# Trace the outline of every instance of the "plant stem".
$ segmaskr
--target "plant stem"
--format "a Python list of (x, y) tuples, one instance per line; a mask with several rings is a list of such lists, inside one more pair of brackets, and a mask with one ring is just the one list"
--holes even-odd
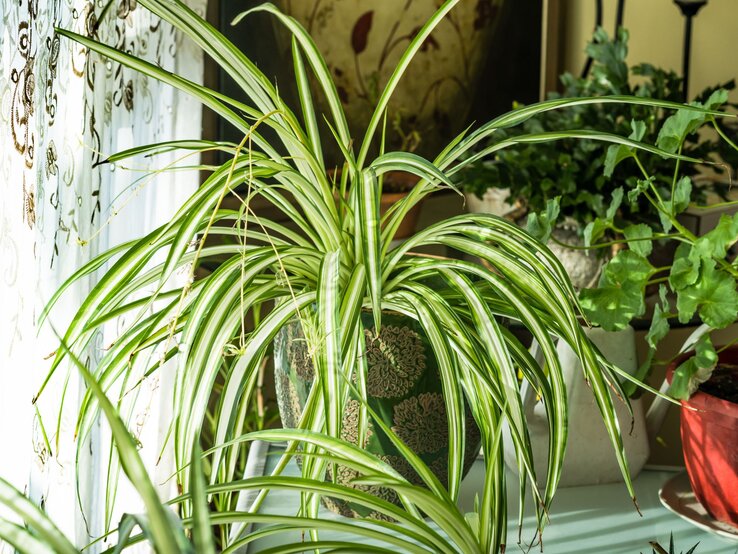
[(690, 207), (698, 209), (708, 209), (719, 208), (730, 207), (738, 205), (738, 200), (733, 201), (729, 201), (707, 205), (690, 204)]
[[(681, 160), (678, 158), (676, 161), (675, 168), (672, 180), (671, 191), (671, 197), (672, 204), (671, 209), (672, 215), (674, 210), (674, 204), (673, 200), (675, 195), (675, 191), (678, 174)], [(680, 143), (678, 151), (678, 154), (681, 155), (683, 146), (684, 143)]]
[(737, 343), (738, 343), (738, 337), (736, 337), (715, 351), (719, 354), (728, 348), (732, 346)]
[(650, 237), (641, 237), (630, 239), (614, 239), (610, 241), (587, 246), (574, 245), (560, 241), (553, 236), (548, 239), (561, 247), (562, 246), (574, 250), (588, 250), (608, 247), (621, 244), (626, 244), (639, 241), (650, 241), (671, 238), (678, 239), (682, 235), (678, 233), (670, 234), (661, 233), (663, 234), (657, 234)]
[(738, 151), (738, 147), (722, 130), (718, 124), (714, 116), (712, 115), (711, 120), (715, 129), (721, 138), (727, 142), (734, 150)]

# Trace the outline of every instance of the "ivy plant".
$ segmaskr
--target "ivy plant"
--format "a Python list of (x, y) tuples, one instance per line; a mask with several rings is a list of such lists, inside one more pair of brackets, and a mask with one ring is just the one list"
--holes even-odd
[[(481, 196), (489, 187), (510, 188), (510, 201), (521, 200), (531, 212), (545, 211), (550, 200), (560, 197), (560, 215), (572, 218), (584, 227), (596, 219), (606, 218), (610, 200), (619, 189), (632, 189), (638, 187), (638, 178), (630, 167), (620, 166), (622, 151), (608, 149), (608, 145), (596, 140), (579, 140), (567, 139), (556, 143), (532, 142), (498, 152), (494, 160), (470, 165), (461, 175), (464, 191)], [(549, 93), (549, 99), (614, 95), (631, 95), (646, 98), (674, 101), (682, 101), (682, 79), (675, 73), (644, 63), (629, 67), (626, 61), (628, 50), (628, 32), (621, 28), (616, 37), (611, 38), (599, 27), (585, 51), (594, 61), (588, 77), (580, 78), (568, 73), (561, 75), (562, 93)], [(513, 137), (531, 133), (558, 132), (582, 128), (610, 132), (651, 143), (655, 142), (671, 113), (656, 106), (628, 104), (610, 105), (590, 104), (563, 111), (550, 111), (531, 118), (519, 126), (502, 130), (500, 136)], [(738, 166), (738, 155), (724, 142), (690, 133), (679, 142), (682, 154), (701, 159), (722, 159), (727, 166), (716, 166), (718, 171)], [(644, 153), (640, 159), (648, 166), (655, 187), (660, 191), (670, 188), (673, 170), (672, 162), (659, 156)], [(619, 206), (618, 211), (619, 218), (632, 223), (650, 223), (655, 214), (648, 209), (645, 201), (640, 197)], [(706, 89), (695, 99), (703, 104), (716, 89), (733, 89), (736, 83), (731, 81)], [(696, 166), (684, 166), (682, 171), (685, 178), (695, 176)], [(704, 201), (703, 188), (692, 191), (695, 200)], [(636, 127), (631, 127), (631, 120), (637, 121)], [(666, 138), (661, 143), (670, 144)]]

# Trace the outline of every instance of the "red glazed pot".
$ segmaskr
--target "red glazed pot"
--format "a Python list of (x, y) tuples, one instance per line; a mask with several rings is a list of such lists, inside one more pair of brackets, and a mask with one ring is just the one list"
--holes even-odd
[[(717, 520), (738, 527), (738, 405), (698, 390), (688, 401), (682, 401), (681, 420), (681, 431), (684, 458), (691, 485), (696, 497), (709, 513)], [(719, 354), (719, 362), (738, 364), (738, 346), (731, 346)], [(669, 368), (668, 373), (670, 382), (674, 369), (692, 354), (688, 354), (676, 360)]]

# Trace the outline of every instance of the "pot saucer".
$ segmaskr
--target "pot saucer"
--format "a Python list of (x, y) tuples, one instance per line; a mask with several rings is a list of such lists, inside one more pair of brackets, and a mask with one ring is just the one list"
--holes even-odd
[(738, 528), (716, 520), (710, 516), (694, 495), (686, 472), (682, 472), (668, 480), (659, 491), (659, 499), (664, 507), (699, 528), (722, 538), (738, 542)]

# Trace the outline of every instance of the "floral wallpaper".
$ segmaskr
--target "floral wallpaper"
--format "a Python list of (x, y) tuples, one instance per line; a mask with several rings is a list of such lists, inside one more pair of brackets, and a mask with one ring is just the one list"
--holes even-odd
[[(162, 174), (150, 179), (144, 171), (175, 161), (175, 154), (150, 161), (137, 159), (126, 165), (100, 164), (109, 154), (136, 145), (177, 138), (197, 138), (200, 133), (200, 106), (193, 100), (59, 36), (55, 26), (89, 36), (197, 80), (202, 80), (202, 57), (194, 46), (184, 41), (177, 32), (131, 0), (117, 0), (106, 14), (102, 0), (17, 0), (0, 2), (0, 308), (0, 434), (4, 455), (0, 475), (26, 491), (58, 521), (63, 529), (83, 543), (103, 530), (119, 509), (136, 510), (123, 483), (112, 498), (100, 497), (106, 483), (108, 447), (101, 432), (94, 433), (84, 450), (81, 479), (74, 483), (76, 408), (84, 388), (77, 374), (63, 367), (33, 404), (56, 347), (56, 333), (62, 333), (86, 293), (94, 286), (96, 275), (87, 276), (67, 291), (46, 326), (37, 326), (41, 311), (59, 285), (86, 261), (107, 248), (137, 236), (163, 222), (197, 185), (197, 175)], [(132, 428), (142, 442), (144, 455), (154, 466), (161, 446), (161, 422), (166, 420), (158, 399), (167, 392), (165, 376), (144, 382), (130, 401)], [(94, 340), (83, 361), (93, 368), (101, 351), (125, 322), (119, 321)], [(206, 0), (191, 0), (187, 3), (203, 14)], [(165, 475), (169, 468), (162, 462), (155, 470)], [(118, 478), (116, 467), (109, 478)]]
[[(387, 141), (390, 148), (415, 151), (432, 159), (445, 144), (468, 124), (467, 118), (506, 0), (466, 0), (455, 7), (424, 42), (390, 101), (388, 115)], [(405, 50), (431, 15), (439, 8), (442, 2), (434, 0), (275, 0), (278, 5), (301, 22), (314, 39), (325, 58), (350, 124), (355, 129), (363, 129), (369, 121), (383, 90)], [(321, 93), (314, 96), (320, 109), (326, 111), (327, 107)], [(289, 41), (278, 31), (285, 49), (289, 49)]]

